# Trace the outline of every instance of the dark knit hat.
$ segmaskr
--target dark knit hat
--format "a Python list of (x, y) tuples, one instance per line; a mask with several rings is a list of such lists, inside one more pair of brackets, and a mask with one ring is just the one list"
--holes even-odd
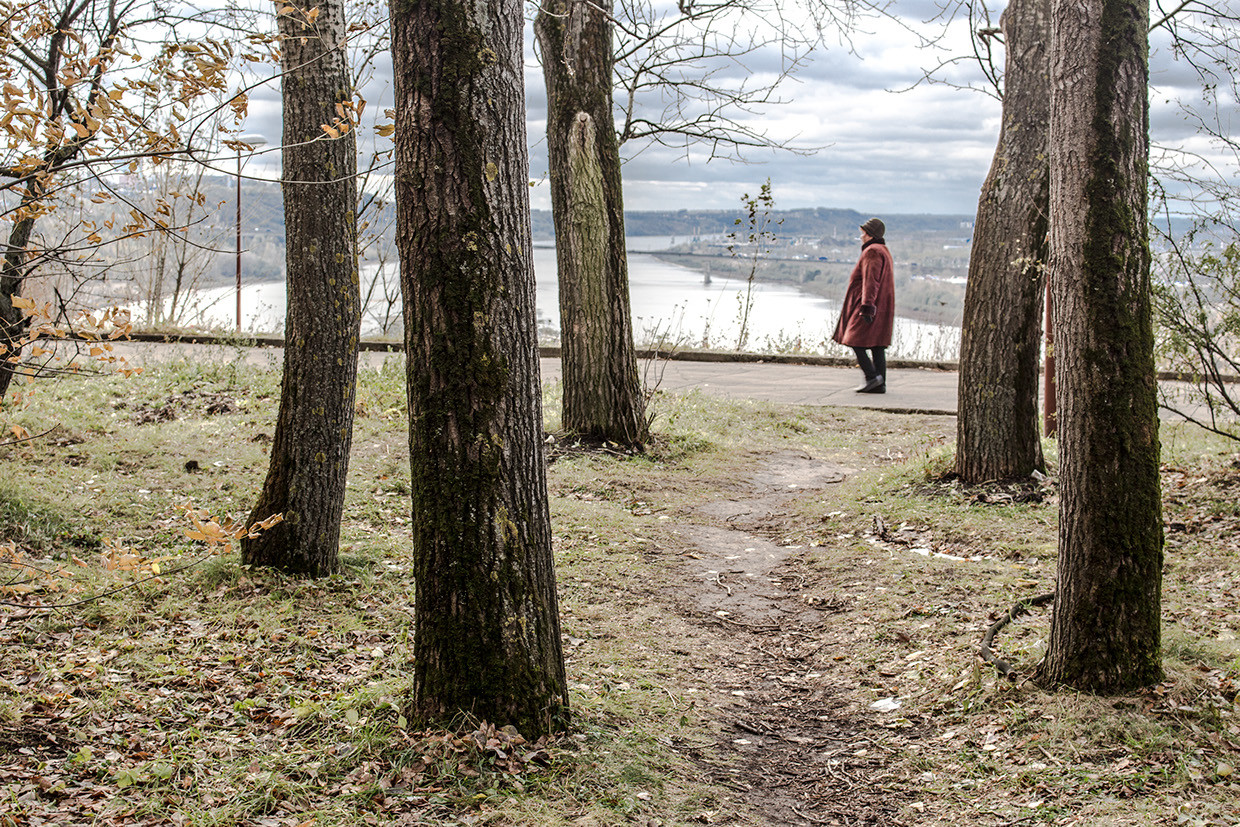
[(875, 217), (872, 217), (859, 226), (870, 236), (875, 239), (883, 239), (885, 235), (885, 225), (883, 221)]

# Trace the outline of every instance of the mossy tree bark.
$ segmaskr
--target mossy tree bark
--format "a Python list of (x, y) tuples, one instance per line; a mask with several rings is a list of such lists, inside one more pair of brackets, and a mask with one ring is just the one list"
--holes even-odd
[(1012, 0), (1000, 18), (1006, 49), (1002, 124), (997, 149), (979, 200), (964, 308), (959, 379), (956, 472), (967, 483), (1027, 476), (1034, 470), (1045, 470), (1038, 428), (1038, 391), (1042, 300), (1048, 251), (1049, 167), (1047, 161), (1049, 94), (1047, 45), (1050, 31), (1050, 0)]
[(583, 436), (638, 447), (650, 440), (632, 333), (619, 149), (613, 115), (613, 50), (610, 0), (548, 0), (540, 5), (534, 27), (541, 49), (548, 100), (547, 135), (553, 214), (556, 236), (561, 327), (563, 399), (563, 428)]
[(568, 703), (561, 645), (543, 453), (523, 91), (521, 0), (393, 0), (392, 45), (396, 92), (396, 204), (407, 358), (416, 596), (414, 689), (407, 716), (423, 722), (451, 723), (461, 713), (516, 727), (530, 738), (551, 731), (567, 721)]
[(1148, 117), (1148, 4), (1143, 0), (1054, 0), (1052, 28), (1051, 171), (1051, 281), (1057, 363), (1061, 490), (1058, 581), (1048, 650), (1040, 672), (1043, 680), (1095, 692), (1121, 692), (1160, 680), (1160, 584), (1163, 558), (1158, 467), (1159, 449), (1151, 315), (1147, 207)]
[(281, 512), (285, 521), (242, 543), (242, 562), (318, 577), (338, 568), (338, 546), (354, 416), (360, 314), (356, 222), (356, 142), (352, 130), (331, 138), (322, 127), (338, 121), (338, 104), (352, 102), (343, 0), (318, 0), (308, 7), (292, 6), (278, 17), (281, 46), (283, 113), (283, 191), (287, 245), (287, 310), (281, 400), (266, 480), (250, 519), (255, 522)]

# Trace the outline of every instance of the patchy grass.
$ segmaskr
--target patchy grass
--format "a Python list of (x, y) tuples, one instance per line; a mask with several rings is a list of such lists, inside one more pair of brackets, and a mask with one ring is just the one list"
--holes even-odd
[[(342, 546), (346, 573), (314, 582), (240, 568), (232, 555), (211, 555), (183, 535), (186, 502), (223, 519), (245, 515), (262, 481), (278, 395), (279, 374), (234, 360), (169, 364), (132, 380), (70, 378), (40, 386), (3, 422), (49, 436), (0, 449), (0, 558), (0, 813), (0, 824), (527, 824), (531, 825), (869, 823), (1233, 824), (1240, 799), (1235, 683), (1239, 679), (1240, 463), (1225, 443), (1184, 427), (1165, 428), (1164, 682), (1146, 692), (1112, 699), (1044, 691), (1025, 680), (1010, 683), (978, 665), (974, 654), (985, 628), (1015, 601), (1053, 588), (1057, 505), (1054, 480), (972, 489), (947, 480), (953, 419), (722, 401), (696, 393), (654, 396), (656, 441), (641, 457), (582, 451), (560, 439), (550, 466), (551, 504), (574, 729), (540, 744), (470, 721), (456, 734), (416, 731), (398, 713), (411, 676), (413, 588), (404, 376), (398, 359), (362, 374)], [(702, 610), (700, 599), (729, 586), (725, 571), (703, 581), (691, 532), (726, 531), (786, 554), (773, 573), (786, 619), (772, 624)], [(1028, 676), (1046, 642), (1048, 615), (1041, 609), (1003, 630), (999, 652)], [(839, 479), (811, 483), (795, 474), (830, 465), (847, 469)], [(546, 425), (555, 430), (558, 387), (548, 387)], [(162, 576), (108, 593), (145, 576), (159, 558)], [(138, 572), (104, 564), (132, 554)], [(38, 611), (36, 603), (76, 603), (56, 612)], [(774, 462), (788, 473), (761, 483)]]

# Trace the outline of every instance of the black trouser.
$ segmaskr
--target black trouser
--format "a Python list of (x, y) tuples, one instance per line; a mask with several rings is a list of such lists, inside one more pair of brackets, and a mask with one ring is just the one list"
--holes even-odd
[(876, 347), (868, 349), (873, 356), (867, 355), (866, 348), (853, 347), (855, 356), (860, 367), (863, 371), (867, 381), (877, 376), (883, 376), (885, 381), (886, 368), (885, 355), (885, 347)]

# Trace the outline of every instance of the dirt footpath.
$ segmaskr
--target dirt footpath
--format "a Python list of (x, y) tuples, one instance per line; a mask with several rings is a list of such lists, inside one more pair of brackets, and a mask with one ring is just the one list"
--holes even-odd
[(716, 690), (721, 732), (716, 752), (727, 758), (709, 768), (711, 776), (733, 789), (771, 825), (897, 825), (906, 795), (885, 782), (893, 780), (883, 746), (876, 737), (873, 718), (858, 718), (853, 699), (841, 696), (829, 663), (847, 656), (835, 653), (827, 630), (846, 621), (847, 600), (808, 588), (803, 546), (781, 541), (790, 523), (786, 505), (810, 492), (823, 492), (844, 481), (855, 470), (790, 452), (761, 457), (732, 496), (703, 504), (673, 531), (683, 540), (680, 584), (669, 590), (681, 615), (710, 629), (705, 651), (697, 653), (703, 676)]

